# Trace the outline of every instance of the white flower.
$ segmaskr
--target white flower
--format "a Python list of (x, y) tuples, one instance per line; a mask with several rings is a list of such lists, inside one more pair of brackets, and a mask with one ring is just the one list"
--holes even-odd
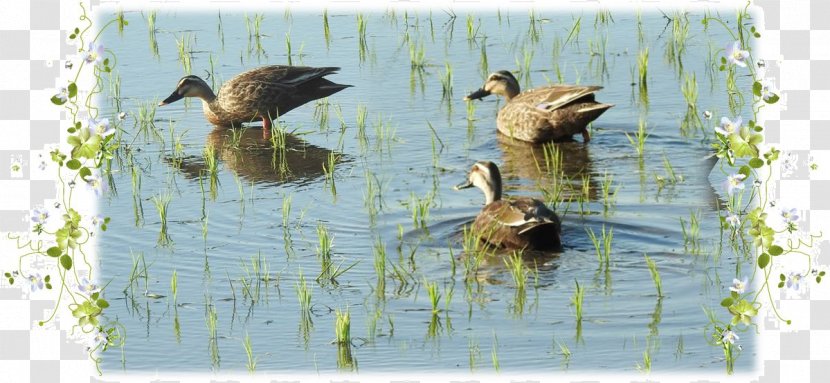
[(99, 173), (94, 171), (93, 174), (89, 175), (84, 180), (88, 188), (94, 192), (96, 196), (101, 196), (105, 190), (105, 185)]
[(41, 274), (34, 272), (36, 273), (31, 274), (27, 277), (28, 283), (29, 281), (31, 291), (34, 292), (36, 291), (44, 288), (44, 283), (43, 278), (39, 275)]
[(102, 137), (106, 137), (111, 135), (115, 133), (115, 128), (110, 125), (108, 118), (97, 119), (91, 118), (88, 121), (88, 125), (91, 133), (100, 135)]
[(786, 284), (786, 287), (790, 288), (797, 291), (799, 290), (800, 284), (803, 277), (801, 274), (797, 273), (789, 273)]
[(89, 43), (89, 49), (82, 52), (81, 56), (85, 62), (90, 63), (99, 63), (103, 61), (104, 50), (104, 46), (99, 43)]
[(721, 334), (721, 339), (723, 343), (735, 344), (735, 340), (736, 341), (740, 339), (739, 337), (734, 331), (726, 329)]
[(733, 213), (730, 213), (725, 219), (728, 224), (732, 227), (738, 227), (740, 224), (740, 220), (739, 216)]
[(76, 286), (76, 290), (80, 293), (86, 296), (90, 296), (95, 293), (100, 291), (99, 287), (93, 283), (89, 281), (86, 277), (82, 277)]
[(736, 279), (738, 278), (733, 279), (733, 283), (731, 287), (730, 286), (730, 291), (736, 292), (738, 294), (743, 294), (746, 290), (748, 283), (748, 277), (744, 277), (742, 280)]
[(789, 151), (782, 162), (782, 170), (781, 168), (782, 175), (787, 176), (793, 174), (797, 169), (797, 163), (798, 155)]
[(713, 113), (707, 110), (703, 112), (703, 114), (704, 118), (708, 120), (711, 119)]
[(775, 96), (777, 90), (774, 86), (771, 79), (765, 78), (759, 81), (761, 85), (761, 96), (764, 101), (769, 101), (769, 99)]
[(742, 118), (739, 116), (734, 119), (736, 120), (731, 120), (726, 117), (722, 117), (720, 127), (716, 127), (715, 130), (718, 134), (719, 133), (724, 136), (728, 136), (729, 135), (737, 132), (741, 128), (742, 122)]
[(734, 41), (736, 42), (727, 45), (725, 54), (727, 59), (730, 64), (734, 64), (741, 67), (746, 67), (746, 60), (749, 56), (749, 52), (741, 49), (740, 41)]
[(732, 174), (727, 177), (726, 185), (727, 187), (727, 194), (732, 195), (738, 189), (742, 190), (745, 188), (744, 181), (746, 176), (742, 174)]
[(39, 224), (46, 224), (51, 216), (51, 212), (45, 208), (36, 208), (32, 210), (31, 218), (32, 222)]
[(785, 223), (793, 223), (799, 220), (798, 210), (795, 208), (787, 209), (782, 207), (781, 212), (781, 216)]

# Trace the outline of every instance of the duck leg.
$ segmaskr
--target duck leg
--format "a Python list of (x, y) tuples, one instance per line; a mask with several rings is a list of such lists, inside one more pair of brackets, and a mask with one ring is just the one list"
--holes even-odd
[(587, 144), (590, 140), (590, 133), (589, 133), (587, 125), (583, 128), (583, 129), (581, 133), (583, 138), (583, 142)]
[(263, 136), (263, 140), (267, 140), (266, 141), (271, 139), (271, 122), (270, 118), (266, 117), (262, 117), (263, 123), (263, 133), (262, 131)]

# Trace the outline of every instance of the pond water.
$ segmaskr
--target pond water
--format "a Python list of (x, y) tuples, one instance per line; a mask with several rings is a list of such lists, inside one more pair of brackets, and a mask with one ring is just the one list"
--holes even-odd
[[(706, 343), (708, 320), (701, 307), (716, 307), (743, 262), (722, 244), (717, 212), (721, 177), (702, 159), (707, 153), (706, 133), (729, 109), (723, 80), (710, 63), (731, 39), (721, 28), (702, 29), (703, 12), (667, 14), (688, 21), (682, 52), (672, 52), (673, 26), (661, 12), (611, 12), (612, 21), (602, 22), (593, 12), (509, 11), (451, 15), (441, 10), (356, 14), (328, 11), (328, 42), (322, 12), (296, 11), (290, 13), (126, 12), (129, 25), (122, 35), (110, 27), (103, 43), (117, 55), (117, 83), (99, 103), (112, 121), (120, 110), (127, 112), (108, 195), (100, 210), (114, 221), (100, 243), (103, 278), (112, 307), (108, 313), (126, 326), (127, 345), (104, 355), (105, 370), (242, 371), (250, 367), (246, 339), (259, 371), (494, 371), (495, 358), (501, 371), (635, 371), (648, 366), (643, 354), (650, 356), (651, 371), (724, 371), (723, 351)], [(180, 50), (189, 58), (191, 72), (216, 85), (260, 64), (288, 64), (288, 39), (293, 65), (342, 67), (330, 80), (355, 86), (297, 109), (279, 119), (286, 134), (282, 150), (262, 140), (259, 127), (236, 131), (216, 130), (206, 121), (196, 99), (155, 109), (186, 73)], [(505, 101), (490, 97), (469, 106), (461, 97), (482, 85), (487, 73), (502, 69), (518, 72), (523, 88), (557, 82), (604, 85), (596, 99), (616, 105), (592, 124), (592, 142), (583, 145), (580, 138), (554, 146), (563, 155), (562, 178), (544, 163), (544, 151), (497, 137), (494, 117)], [(465, 250), (463, 232), (485, 201), (479, 190), (453, 191), (475, 160), (494, 160), (502, 169), (506, 194), (546, 198), (555, 184), (565, 188), (558, 200), (546, 200), (563, 217), (562, 253), (523, 254), (527, 285), (518, 289), (501, 251), (484, 257)], [(681, 89), (685, 77), (694, 74), (699, 91), (697, 115), (709, 109), (716, 117), (695, 127)], [(600, 264), (587, 230), (598, 234), (613, 228), (609, 267)], [(333, 345), (337, 310), (350, 312), (351, 345)], [(738, 370), (751, 366), (756, 349), (752, 333), (742, 333)], [(650, 132), (641, 157), (625, 134), (635, 134), (642, 118)], [(327, 233), (335, 278), (319, 278)], [(648, 47), (647, 90), (638, 86), (638, 56)], [(644, 254), (656, 262), (664, 297), (658, 297)], [(584, 292), (581, 323), (571, 302), (578, 283)], [(299, 305), (300, 274), (311, 296), (309, 311)], [(427, 291), (434, 282), (440, 297), (435, 315)], [(385, 251), (385, 271), (379, 279), (374, 258)], [(156, 207), (168, 199), (165, 228)], [(692, 215), (699, 219), (699, 235), (690, 237)], [(667, 160), (681, 181), (668, 183)], [(215, 171), (203, 153), (214, 147)], [(413, 66), (411, 60), (423, 51), (423, 67)], [(426, 206), (426, 213), (413, 217), (417, 205)]]

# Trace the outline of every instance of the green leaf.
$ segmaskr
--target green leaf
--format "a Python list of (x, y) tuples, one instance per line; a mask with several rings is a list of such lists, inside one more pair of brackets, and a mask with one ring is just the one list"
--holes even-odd
[(98, 299), (96, 302), (97, 306), (103, 309), (109, 307), (109, 303), (106, 300), (102, 299)]
[(68, 97), (71, 98), (75, 97), (77, 95), (78, 87), (77, 89), (77, 84), (73, 82), (69, 84), (67, 89), (68, 93)]
[(766, 99), (765, 98), (765, 102), (769, 104), (774, 104), (778, 102), (780, 98), (778, 95), (774, 94)]
[(81, 166), (82, 165), (80, 161), (76, 159), (72, 159), (67, 162), (66, 161), (66, 165), (69, 169), (74, 170), (78, 170)]
[(56, 105), (63, 105), (67, 102), (64, 100), (63, 100), (56, 95), (56, 96), (51, 97), (51, 102)]
[(749, 162), (749, 166), (753, 168), (760, 168), (764, 166), (764, 161), (757, 157), (752, 159)]
[(64, 254), (64, 255), (60, 257), (60, 263), (66, 270), (70, 270), (72, 267), (72, 258), (66, 254)]
[(785, 284), (784, 282), (780, 282), (778, 285), (779, 288), (783, 288)]
[(777, 256), (783, 254), (783, 248), (777, 245), (771, 245), (768, 250), (770, 255)]
[(726, 307), (732, 306), (732, 305), (734, 302), (732, 298), (726, 298), (722, 300), (720, 304), (721, 306)]
[(785, 275), (782, 272), (779, 276), (779, 277), (781, 281), (785, 281), (786, 279)]
[(751, 173), (751, 168), (745, 165), (741, 167), (740, 167), (738, 171), (738, 174), (741, 174), (745, 176), (747, 178), (743, 179), (746, 180), (750, 177)]
[(85, 179), (92, 174), (91, 170), (87, 167), (82, 167), (79, 172), (79, 176), (83, 179)]
[(759, 82), (757, 81), (753, 83), (752, 90), (754, 95), (758, 97), (761, 97), (762, 84)]
[(758, 264), (759, 268), (764, 269), (769, 264), (770, 260), (770, 256), (766, 253), (762, 253), (759, 257), (758, 260)]
[(51, 257), (59, 257), (62, 253), (62, 249), (56, 246), (55, 247), (51, 247), (48, 249), (47, 250), (47, 255)]

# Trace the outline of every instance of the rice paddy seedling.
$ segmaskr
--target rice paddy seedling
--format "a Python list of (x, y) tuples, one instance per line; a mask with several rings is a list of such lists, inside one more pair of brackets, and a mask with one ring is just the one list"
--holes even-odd
[(308, 286), (301, 270), (299, 270), (298, 280), (295, 286), (296, 292), (302, 315), (309, 315), (311, 311), (312, 291)]
[(377, 281), (375, 289), (378, 298), (383, 299), (385, 296), (386, 270), (386, 248), (380, 237), (377, 237), (374, 246), (374, 267), (377, 277)]
[(452, 82), (453, 84), (452, 75), (452, 68), (450, 63), (446, 61), (445, 66), (445, 73), (440, 79), (442, 86), (442, 100), (452, 100)]
[(177, 271), (174, 269), (172, 273), (171, 280), (171, 294), (173, 298), (173, 303), (175, 307), (177, 301), (178, 285)]
[(475, 370), (477, 363), (481, 356), (479, 346), (474, 337), (470, 337), (468, 344), (469, 366), (471, 371)]
[(651, 357), (649, 347), (647, 343), (646, 347), (643, 352), (643, 362), (641, 365), (638, 361), (637, 365), (637, 369), (642, 372), (645, 373), (650, 373), (651, 367)]
[(649, 50), (647, 46), (639, 51), (638, 56), (638, 76), (640, 92), (642, 93), (646, 92), (647, 86), (648, 68)]
[(172, 200), (172, 194), (167, 193), (155, 195), (150, 198), (156, 208), (160, 219), (161, 225), (159, 236), (159, 244), (163, 246), (170, 244), (170, 239), (167, 233), (167, 218), (169, 205)]
[(358, 13), (357, 16), (358, 39), (359, 43), (359, 53), (360, 63), (364, 62), (368, 52), (366, 36), (367, 28), (367, 19), (362, 13)]
[(578, 39), (581, 27), (581, 22), (582, 16), (573, 19), (573, 24), (570, 29), (569, 33), (563, 45), (567, 45), (568, 43), (573, 42), (574, 44), (578, 44)]
[(601, 237), (597, 237), (591, 228), (587, 228), (588, 235), (594, 246), (597, 257), (597, 260), (601, 267), (608, 269), (610, 266), (610, 258), (612, 249), (613, 233), (613, 227), (606, 232), (604, 224), (601, 233)]
[(578, 326), (581, 325), (582, 320), (583, 316), (584, 288), (579, 285), (578, 281), (575, 280), (575, 289), (574, 293), (570, 299), (575, 309), (575, 315)]
[(662, 290), (662, 283), (660, 275), (655, 261), (650, 258), (647, 254), (643, 254), (646, 262), (652, 279), (655, 285), (657, 292), (658, 297), (660, 298), (664, 297)]
[(498, 346), (498, 339), (496, 335), (495, 330), (493, 330), (493, 343), (491, 349), (491, 358), (494, 369), (498, 372), (500, 371), (500, 367), (499, 360), (497, 352)]
[(430, 282), (424, 279), (424, 286), (426, 287), (430, 303), (431, 303), (432, 313), (433, 315), (437, 314), (440, 310), (438, 307), (439, 302), (441, 298), (441, 294), (438, 291), (438, 287), (437, 282)]
[(153, 101), (147, 102), (138, 102), (138, 114), (135, 121), (138, 123), (138, 132), (143, 135), (144, 139), (147, 140), (152, 136), (156, 138), (160, 138), (155, 122), (155, 112), (156, 114), (157, 103)]
[(246, 367), (250, 373), (254, 373), (256, 369), (258, 358), (253, 355), (252, 345), (250, 337), (247, 331), (243, 340), (243, 347), (246, 353), (247, 358)]
[(285, 37), (286, 54), (287, 58), (287, 63), (289, 66), (293, 64), (292, 59), (292, 52), (291, 37), (289, 32), (286, 32)]
[(676, 343), (675, 357), (679, 359), (685, 352), (684, 347), (685, 349), (683, 336), (682, 334), (678, 336), (677, 345)]
[[(219, 12), (218, 13), (217, 34), (217, 35), (220, 45), (222, 51), (224, 52), (224, 31), (222, 19), (221, 15), (221, 11)], [(215, 83), (213, 88), (215, 89)]]
[(178, 57), (179, 62), (181, 63), (185, 73), (189, 75), (192, 73), (192, 58), (193, 46), (195, 42), (194, 36), (190, 33), (182, 33), (181, 38), (176, 40), (177, 47)]
[(351, 345), (350, 324), (350, 315), (349, 310), (347, 307), (346, 310), (342, 311), (338, 308), (335, 312), (335, 343), (341, 345)]
[(366, 124), (368, 116), (368, 111), (366, 106), (362, 104), (358, 104), (357, 109), (356, 124), (358, 129), (357, 136), (358, 140), (361, 142), (361, 146), (364, 146), (368, 142), (368, 138), (366, 134)]
[(333, 197), (336, 197), (337, 192), (336, 189), (335, 179), (334, 177), (335, 165), (339, 160), (340, 156), (333, 151), (330, 151), (327, 157), (327, 162), (323, 164), (323, 171), (325, 178), (325, 184), (329, 186), (330, 191)]
[(605, 214), (607, 214), (610, 207), (614, 205), (616, 199), (617, 191), (621, 185), (618, 185), (612, 192), (613, 176), (606, 171), (604, 177), (601, 182), (601, 187), (603, 198), (603, 205)]
[(474, 18), (472, 14), (467, 14), (466, 20), (466, 24), (467, 40), (472, 42), (475, 38), (477, 33), (478, 28), (475, 24), (475, 22)]
[(417, 41), (411, 40), (409, 44), (410, 65), (412, 69), (417, 71), (421, 71), (425, 70), (427, 63), (425, 55), (425, 49), (423, 41)]
[(272, 128), (270, 140), (272, 151), (271, 165), (272, 169), (277, 170), (279, 174), (285, 176), (291, 173), (288, 163), (288, 149), (287, 144), (288, 134), (284, 128), (276, 126)]
[(323, 98), (315, 101), (314, 117), (319, 123), (319, 130), (324, 132), (329, 130), (329, 112), (330, 104), (327, 98)]
[(556, 341), (555, 341), (557, 346), (559, 347), (559, 354), (562, 355), (565, 360), (568, 361), (572, 355), (572, 353), (567, 344)]
[(156, 38), (157, 26), (156, 28), (157, 11), (150, 11), (147, 16), (148, 33), (150, 45), (150, 49), (152, 54), (154, 58), (158, 59), (160, 58), (158, 44)]
[(321, 262), (321, 271), (318, 280), (330, 277), (333, 266), (332, 257), (332, 248), (333, 240), (326, 227), (322, 222), (319, 222), (316, 229), (318, 237), (317, 255)]
[(632, 146), (634, 146), (636, 153), (637, 151), (638, 156), (642, 157), (644, 153), (646, 141), (649, 135), (647, 131), (647, 124), (644, 118), (641, 117), (638, 124), (638, 129), (636, 133), (632, 136), (625, 132), (625, 134), (629, 141)]
[(513, 251), (510, 256), (505, 258), (503, 262), (510, 273), (515, 286), (517, 290), (524, 291), (525, 289), (528, 278), (528, 270), (523, 261), (521, 251)]
[(614, 20), (610, 10), (608, 9), (599, 9), (595, 17), (594, 26), (596, 27), (600, 25), (606, 26), (611, 23), (614, 23)]
[(534, 9), (529, 9), (529, 17), (528, 30), (527, 35), (530, 41), (535, 44), (539, 42), (541, 35), (541, 25), (537, 25), (539, 19)]
[(429, 211), (434, 199), (434, 195), (430, 193), (423, 198), (417, 197), (415, 193), (411, 192), (410, 207), (412, 211), (413, 227), (416, 228), (426, 229), (429, 216)]
[[(681, 91), (683, 94), (687, 104), (687, 110), (681, 127), (685, 126), (697, 129), (703, 129), (703, 123), (697, 108), (698, 88), (695, 74), (684, 73), (683, 77), (684, 81), (681, 85)], [(690, 135), (689, 128), (680, 130), (685, 135)]]
[(673, 168), (667, 156), (664, 155), (663, 163), (666, 174), (665, 176), (660, 176), (655, 173), (655, 179), (659, 187), (661, 188), (667, 184), (671, 186), (684, 181), (683, 176), (676, 173)]
[(516, 61), (516, 65), (520, 68), (519, 76), (518, 80), (523, 82), (523, 88), (530, 88), (532, 85), (530, 76), (532, 60), (534, 55), (535, 50), (531, 48), (533, 47), (528, 48), (527, 45), (522, 45), (522, 60), (520, 63), (517, 57)]
[(282, 225), (285, 230), (288, 230), (292, 203), (292, 194), (288, 193), (283, 195), (282, 208)]
[(701, 214), (700, 210), (693, 210), (690, 215), (689, 222), (685, 221), (682, 217), (679, 218), (684, 242), (684, 248), (685, 248), (693, 253), (699, 253), (700, 249), (700, 226)]
[(326, 49), (328, 50), (330, 46), (331, 38), (331, 34), (329, 25), (328, 14), (327, 9), (323, 9), (323, 24), (324, 40), (326, 45)]
[[(487, 52), (486, 47), (486, 37), (481, 39), (480, 48), (480, 56), (479, 65), (480, 71), (482, 78), (486, 78), (490, 73), (489, 68)], [(471, 102), (467, 104), (472, 104)]]
[(678, 71), (682, 70), (682, 56), (684, 55), (686, 48), (686, 43), (689, 33), (689, 26), (688, 13), (684, 11), (676, 11), (671, 19), (672, 33), (666, 44), (666, 58), (669, 63), (676, 64)]

